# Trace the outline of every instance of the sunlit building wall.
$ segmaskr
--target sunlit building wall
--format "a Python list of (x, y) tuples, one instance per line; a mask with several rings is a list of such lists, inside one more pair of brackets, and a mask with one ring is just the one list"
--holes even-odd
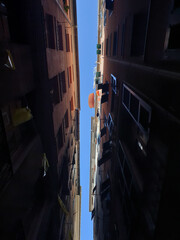
[(2, 143), (5, 148), (0, 150), (2, 155), (0, 169), (1, 184), (0, 213), (2, 221), (0, 235), (2, 239), (18, 238), (25, 239), (64, 239), (68, 237), (75, 239), (80, 239), (80, 227), (81, 193), (80, 187), (79, 126), (80, 97), (79, 78), (78, 42), (77, 31), (76, 1), (58, 1), (48, 0), (46, 1), (28, 1), (12, 2), (8, 1), (0, 4), (1, 26), (0, 50), (2, 54), (0, 60), (1, 74), (1, 92), (0, 96), (1, 116), (1, 128), (4, 137)]

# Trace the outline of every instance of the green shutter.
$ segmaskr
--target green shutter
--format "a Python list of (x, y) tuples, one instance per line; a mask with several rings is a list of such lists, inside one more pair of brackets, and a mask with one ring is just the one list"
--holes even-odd
[(96, 78), (96, 84), (99, 84), (99, 80), (100, 79)]
[(96, 72), (96, 77), (100, 77), (101, 76), (101, 72)]

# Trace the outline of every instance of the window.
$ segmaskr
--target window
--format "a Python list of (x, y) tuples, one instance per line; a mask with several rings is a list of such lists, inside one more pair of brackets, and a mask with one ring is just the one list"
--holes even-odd
[[(0, 189), (2, 190), (3, 186), (4, 187), (6, 179), (10, 179), (10, 178), (12, 175), (12, 169), (10, 157), (10, 144), (8, 147), (8, 142), (11, 143), (10, 142), (8, 138), (10, 137), (6, 132), (6, 127), (7, 123), (5, 122), (5, 118), (8, 119), (8, 126), (10, 121), (9, 119), (8, 112), (3, 112), (2, 114), (0, 110), (0, 147), (1, 157), (0, 159), (1, 173), (0, 177), (1, 175)], [(18, 137), (16, 141), (16, 138), (14, 136), (16, 135), (14, 134), (10, 135), (12, 136), (14, 144), (13, 144), (15, 151), (19, 145), (20, 147), (20, 142), (17, 140), (22, 140), (20, 139)], [(4, 170), (4, 171), (2, 170), (3, 168)]]
[(47, 48), (55, 49), (55, 43), (54, 28), (53, 17), (52, 15), (46, 14), (45, 21), (46, 19), (46, 44)]
[(118, 157), (120, 158), (118, 158), (121, 169), (123, 170), (124, 166), (124, 162), (125, 158), (124, 152), (121, 145), (120, 140), (119, 141), (118, 153)]
[(136, 98), (137, 97), (131, 94), (130, 101), (130, 111), (133, 116), (134, 117), (136, 121), (138, 121), (138, 117), (139, 105), (139, 100)]
[(104, 152), (101, 158), (101, 159), (98, 160), (98, 167), (105, 163), (106, 162), (111, 159), (112, 155), (112, 151), (111, 150), (107, 150), (109, 151)]
[(68, 83), (68, 87), (70, 87), (69, 74), (69, 68), (67, 68), (67, 75)]
[(110, 136), (111, 135), (113, 130), (114, 124), (114, 122), (113, 122), (111, 114), (109, 112), (108, 120), (107, 121), (107, 125), (109, 132)]
[(64, 140), (63, 133), (63, 129), (62, 125), (61, 125), (58, 132), (57, 137), (58, 149), (60, 150), (63, 146), (64, 141), (62, 140)]
[(102, 89), (102, 93), (110, 92), (109, 91), (109, 82), (105, 82), (107, 83), (102, 84), (104, 83), (99, 83), (98, 86), (98, 90), (101, 89)]
[(54, 23), (55, 35), (55, 39), (56, 37), (55, 42), (55, 46), (58, 51), (58, 30), (57, 25), (58, 27), (56, 19), (54, 16)]
[(114, 32), (113, 45), (113, 56), (116, 56), (117, 52), (117, 32)]
[(58, 76), (59, 80), (59, 94), (60, 100), (61, 102), (63, 97), (62, 84), (61, 79), (61, 75), (59, 72)]
[(53, 104), (55, 104), (55, 105), (59, 103), (60, 101), (59, 91), (58, 80), (58, 76), (53, 77), (55, 78), (50, 79), (50, 92)]
[(108, 56), (108, 37), (106, 40), (106, 56)]
[(121, 184), (125, 187), (125, 191), (126, 190), (128, 194), (130, 194), (131, 188), (131, 186), (133, 178), (129, 164), (129, 162), (125, 154), (124, 150), (120, 141), (119, 140), (118, 156), (118, 160), (120, 167), (120, 171), (121, 171), (119, 175), (120, 175), (121, 180)]
[(66, 82), (65, 75), (65, 71), (61, 72), (59, 76), (60, 76), (60, 79), (59, 79), (61, 83), (63, 93), (66, 93)]
[(136, 123), (140, 128), (142, 130), (146, 132), (148, 132), (150, 120), (151, 120), (151, 107), (146, 103), (138, 96), (128, 87), (124, 84), (123, 83), (123, 88), (122, 101), (124, 106)]
[(108, 177), (102, 184), (101, 182), (100, 188), (101, 200), (105, 199), (105, 198), (110, 190), (110, 183), (111, 185), (110, 180)]
[(66, 35), (66, 52), (70, 52), (70, 47), (69, 34), (66, 33), (65, 37)]
[(112, 73), (111, 75), (111, 84), (112, 90), (116, 95), (117, 93), (117, 82), (116, 78)]
[(72, 78), (74, 82), (74, 66), (72, 64)]
[(125, 21), (122, 26), (122, 30), (121, 43), (121, 56), (124, 56), (124, 52), (125, 38), (125, 23), (126, 25)]
[(143, 14), (142, 13), (134, 15), (133, 22), (132, 40), (131, 43), (131, 55), (134, 56), (140, 56), (144, 54), (145, 42), (146, 35), (147, 19), (147, 14)]
[(59, 78), (59, 92), (60, 100), (61, 102), (63, 97), (62, 84), (60, 80), (60, 74), (58, 74)]
[(71, 140), (71, 146), (73, 146), (73, 137)]
[(101, 137), (105, 135), (106, 133), (106, 126), (102, 128), (101, 131)]
[(141, 104), (140, 109), (140, 117), (139, 122), (143, 128), (147, 131), (148, 130), (149, 122), (149, 113)]
[(129, 109), (130, 99), (130, 92), (125, 88), (124, 87), (123, 98), (123, 102), (128, 109)]
[[(1, 40), (8, 40), (9, 36), (9, 30), (8, 23), (8, 19), (6, 15), (3, 15), (5, 14), (6, 10), (5, 4), (4, 7), (1, 5), (2, 9), (1, 7), (2, 12), (0, 14), (0, 36)], [(3, 7), (4, 9), (4, 14), (3, 13)]]
[(101, 98), (101, 104), (106, 103), (104, 102), (108, 102), (108, 99), (109, 93), (105, 93), (107, 94), (103, 94)]
[(113, 10), (114, 2), (114, 0), (106, 0), (106, 9), (111, 10)]
[(129, 193), (130, 192), (130, 188), (132, 180), (132, 177), (131, 172), (128, 165), (126, 158), (125, 156), (124, 167), (124, 174), (126, 185), (128, 189)]
[(62, 27), (59, 23), (57, 27), (58, 31), (58, 48), (59, 50), (63, 50), (63, 44), (62, 31)]
[(69, 75), (70, 83), (72, 83), (72, 79), (71, 66), (69, 68)]
[(104, 26), (106, 26), (107, 13), (106, 9), (104, 12)]
[(111, 50), (112, 38), (112, 32), (110, 35), (109, 48), (109, 56), (111, 56)]
[(180, 8), (180, 1), (178, 0), (174, 0), (174, 4), (173, 8), (174, 10)]
[(71, 37), (71, 53), (73, 51), (72, 44), (72, 34)]
[(69, 120), (68, 113), (68, 109), (67, 109), (64, 117), (65, 121), (65, 128), (68, 128), (69, 126)]
[(75, 110), (74, 109), (74, 104), (73, 97), (71, 97), (70, 106), (71, 111)]
[(63, 119), (62, 124), (63, 137), (63, 142), (65, 142), (65, 136), (64, 132), (65, 124), (65, 119)]
[(180, 49), (180, 24), (175, 24), (177, 25), (172, 25), (170, 28), (170, 32), (168, 45), (168, 49)]
[(109, 10), (109, 17), (112, 15), (113, 11), (114, 10)]

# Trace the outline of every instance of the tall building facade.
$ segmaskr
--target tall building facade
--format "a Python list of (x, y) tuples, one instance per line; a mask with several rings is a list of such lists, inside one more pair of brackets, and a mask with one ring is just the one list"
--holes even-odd
[(1, 128), (0, 189), (0, 239), (80, 239), (81, 189), (80, 185), (79, 128), (80, 94), (77, 26), (76, 1), (51, 0), (39, 1), (1, 1), (0, 6), (0, 50), (1, 54), (0, 61), (0, 76), (1, 80), (0, 87)]
[[(139, 239), (143, 240), (166, 239), (178, 239), (180, 234), (178, 225), (180, 221), (179, 215), (180, 211), (179, 205), (180, 189), (178, 183), (180, 179), (178, 172), (180, 168), (179, 160), (180, 126), (180, 113), (178, 105), (179, 101), (180, 79), (179, 67), (180, 63), (179, 39), (180, 27), (180, 6), (178, 1), (156, 1), (152, 0), (142, 1), (109, 1), (98, 1), (98, 32), (97, 55), (97, 70), (94, 83), (96, 94), (94, 107), (97, 126), (100, 124), (100, 129), (97, 127), (96, 137), (95, 141), (99, 152), (95, 161), (97, 169), (96, 185), (89, 195), (95, 197), (92, 215), (94, 226), (94, 239)], [(101, 95), (101, 101), (96, 97)]]

